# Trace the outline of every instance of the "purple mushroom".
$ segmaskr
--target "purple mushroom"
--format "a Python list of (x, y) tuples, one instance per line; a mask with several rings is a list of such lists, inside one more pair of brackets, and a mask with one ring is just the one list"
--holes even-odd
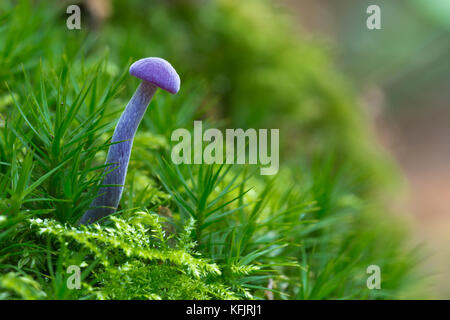
[(178, 93), (180, 86), (180, 79), (176, 71), (166, 60), (159, 58), (144, 58), (132, 64), (129, 71), (131, 75), (143, 80), (126, 107), (118, 122), (112, 137), (112, 142), (119, 142), (110, 146), (107, 157), (106, 164), (111, 164), (105, 170), (109, 172), (105, 177), (97, 196), (92, 203), (90, 209), (86, 211), (80, 220), (78, 224), (89, 224), (116, 211), (120, 201), (123, 190), (134, 137), (138, 127), (149, 104), (156, 90), (159, 87), (173, 94)]

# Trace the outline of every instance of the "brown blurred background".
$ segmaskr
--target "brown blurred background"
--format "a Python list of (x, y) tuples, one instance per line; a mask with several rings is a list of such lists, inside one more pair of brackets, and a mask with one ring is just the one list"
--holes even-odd
[[(310, 34), (328, 41), (336, 61), (342, 71), (350, 78), (360, 94), (362, 104), (372, 117), (379, 140), (400, 166), (406, 181), (405, 200), (399, 209), (412, 216), (417, 239), (422, 240), (429, 253), (424, 264), (425, 272), (431, 275), (434, 293), (441, 298), (450, 297), (450, 93), (450, 0), (401, 0), (395, 1), (337, 0), (277, 0), (297, 18), (300, 32)], [(368, 30), (366, 26), (367, 7), (372, 4), (380, 5), (382, 30)]]

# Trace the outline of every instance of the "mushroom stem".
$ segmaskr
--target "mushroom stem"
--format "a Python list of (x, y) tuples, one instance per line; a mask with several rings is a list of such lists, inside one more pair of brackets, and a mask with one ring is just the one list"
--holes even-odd
[(119, 142), (110, 146), (107, 157), (106, 164), (112, 164), (105, 168), (107, 173), (102, 183), (103, 186), (99, 189), (98, 195), (91, 204), (91, 208), (87, 210), (80, 220), (78, 224), (87, 224), (92, 223), (103, 217), (115, 212), (119, 204), (123, 190), (134, 137), (138, 127), (153, 96), (158, 87), (154, 84), (146, 81), (142, 81), (126, 107), (117, 124), (111, 142)]

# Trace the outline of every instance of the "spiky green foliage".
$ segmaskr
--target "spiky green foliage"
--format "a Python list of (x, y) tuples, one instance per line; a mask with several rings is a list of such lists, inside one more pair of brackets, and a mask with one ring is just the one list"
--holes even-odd
[(28, 276), (23, 276), (18, 273), (10, 272), (6, 274), (0, 276), (0, 300), (9, 299), (22, 299), (33, 300), (42, 299), (46, 297), (46, 293), (41, 290), (40, 284)]

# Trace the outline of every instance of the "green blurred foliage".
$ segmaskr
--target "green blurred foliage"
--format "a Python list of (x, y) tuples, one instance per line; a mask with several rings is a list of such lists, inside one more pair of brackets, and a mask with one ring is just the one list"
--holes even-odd
[[(337, 59), (341, 67), (354, 81), (354, 85), (361, 91), (374, 86), (380, 87), (385, 96), (385, 107), (387, 112), (405, 112), (409, 108), (423, 107), (423, 100), (428, 101), (433, 98), (440, 98), (447, 99), (446, 94), (450, 81), (450, 65), (448, 58), (450, 53), (449, 30), (450, 5), (448, 0), (400, 0), (396, 1), (384, 0), (373, 1), (369, 0), (325, 1), (326, 8), (335, 14), (333, 36), (337, 44)], [(369, 30), (366, 26), (366, 9), (371, 3), (379, 6), (381, 10), (381, 30)]]
[[(296, 159), (300, 156), (320, 154), (332, 151), (341, 162), (353, 163), (376, 185), (393, 181), (394, 172), (386, 158), (380, 155), (370, 131), (367, 117), (358, 106), (355, 97), (345, 78), (336, 71), (323, 45), (298, 34), (287, 14), (279, 9), (270, 1), (256, 1), (221, 0), (217, 1), (175, 1), (171, 2), (157, 1), (150, 3), (146, 1), (115, 2), (115, 12), (107, 28), (108, 32), (98, 36), (105, 41), (102, 45), (121, 48), (120, 55), (134, 59), (146, 56), (166, 56), (180, 71), (182, 81), (201, 76), (211, 94), (218, 98), (213, 116), (225, 120), (228, 126), (247, 128), (281, 128), (282, 159)], [(129, 11), (128, 6), (138, 9)]]

